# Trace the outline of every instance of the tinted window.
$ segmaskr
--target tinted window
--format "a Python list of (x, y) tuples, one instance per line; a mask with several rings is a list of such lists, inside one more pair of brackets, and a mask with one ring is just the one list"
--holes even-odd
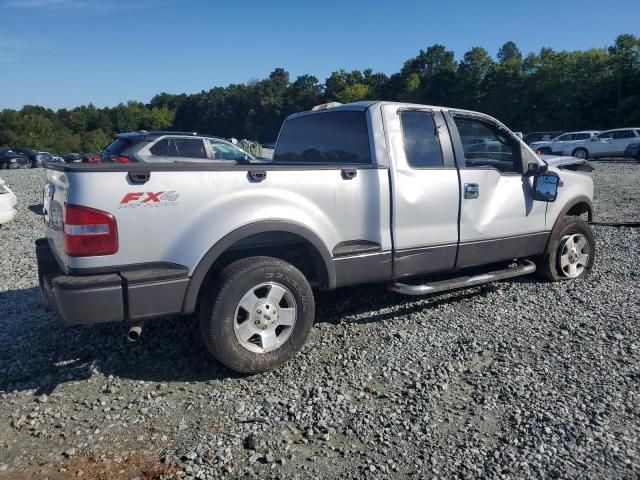
[(103, 149), (114, 155), (118, 155), (128, 148), (131, 143), (129, 139), (125, 138), (116, 138), (113, 142)]
[(633, 138), (634, 136), (633, 132), (630, 130), (621, 130), (623, 131), (618, 131), (614, 132), (613, 137), (615, 139), (620, 139)]
[(166, 155), (173, 156), (195, 158), (207, 158), (205, 147), (203, 141), (200, 139), (180, 139), (176, 138), (172, 140), (174, 148), (170, 148)]
[(573, 139), (573, 134), (564, 134), (566, 135), (562, 135), (555, 140), (559, 141), (568, 141)]
[(461, 140), (467, 167), (492, 167), (504, 172), (522, 172), (520, 156), (519, 144), (506, 133), (493, 124), (480, 120), (458, 117), (454, 118)]
[(588, 133), (578, 133), (574, 135), (574, 140), (582, 140), (590, 138), (590, 134)]
[(287, 162), (338, 163), (371, 163), (371, 155), (369, 146), (368, 131), (364, 112), (343, 111), (339, 112), (329, 112), (307, 115), (286, 121), (280, 134), (274, 154), (274, 160)]
[(409, 165), (415, 168), (442, 167), (444, 166), (442, 151), (432, 114), (427, 112), (409, 111), (400, 112), (400, 117), (403, 133), (406, 157)]
[(156, 143), (149, 149), (150, 153), (156, 156), (163, 156), (167, 155), (167, 149), (169, 141), (170, 140), (165, 138), (161, 140)]
[(603, 139), (612, 139), (614, 134), (614, 132), (606, 132), (599, 135), (598, 138)]

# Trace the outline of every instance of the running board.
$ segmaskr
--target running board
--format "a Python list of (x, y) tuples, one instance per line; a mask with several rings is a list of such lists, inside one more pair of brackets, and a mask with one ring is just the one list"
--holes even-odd
[(522, 263), (500, 270), (472, 276), (464, 276), (451, 279), (433, 282), (420, 285), (410, 285), (398, 282), (388, 284), (388, 289), (394, 292), (406, 295), (421, 295), (430, 294), (457, 289), (470, 287), (487, 283), (530, 274), (535, 272), (537, 266), (531, 261), (525, 259)]

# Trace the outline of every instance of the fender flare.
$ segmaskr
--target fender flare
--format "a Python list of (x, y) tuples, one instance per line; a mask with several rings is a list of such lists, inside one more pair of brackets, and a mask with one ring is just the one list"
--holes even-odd
[(321, 257), (326, 276), (326, 285), (328, 289), (334, 289), (336, 284), (336, 275), (330, 252), (317, 234), (302, 224), (284, 220), (266, 220), (247, 224), (232, 231), (212, 246), (202, 258), (194, 270), (188, 285), (183, 305), (183, 313), (194, 313), (200, 289), (210, 269), (222, 254), (230, 247), (236, 243), (252, 235), (274, 231), (290, 233), (299, 236), (314, 248)]
[(545, 253), (547, 250), (550, 242), (556, 232), (561, 220), (565, 217), (570, 210), (577, 205), (582, 203), (586, 204), (587, 208), (588, 222), (591, 222), (593, 219), (593, 204), (590, 198), (585, 196), (578, 196), (569, 201), (562, 209), (555, 220), (554, 225), (547, 241), (547, 245), (545, 248)]

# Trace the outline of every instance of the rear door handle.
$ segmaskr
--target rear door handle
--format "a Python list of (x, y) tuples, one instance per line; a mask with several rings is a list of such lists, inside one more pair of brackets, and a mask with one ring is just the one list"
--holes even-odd
[(464, 186), (464, 198), (467, 199), (475, 199), (479, 197), (479, 185), (476, 183), (465, 183)]

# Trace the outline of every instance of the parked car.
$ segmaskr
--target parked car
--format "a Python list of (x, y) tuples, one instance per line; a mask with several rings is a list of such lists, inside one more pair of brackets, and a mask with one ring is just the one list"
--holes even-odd
[(38, 156), (40, 152), (32, 148), (24, 147), (21, 147), (13, 149), (18, 153), (27, 156), (30, 162), (31, 168), (35, 168), (42, 164), (39, 160)]
[(636, 143), (632, 143), (627, 146), (625, 150), (625, 157), (633, 158), (639, 161), (640, 161), (640, 142)]
[(27, 156), (10, 149), (5, 148), (0, 150), (0, 169), (6, 169), (25, 168), (30, 166), (31, 162)]
[[(225, 365), (239, 372), (258, 372), (274, 367), (299, 352), (313, 327), (315, 306), (313, 288), (328, 289), (366, 283), (387, 283), (390, 290), (404, 295), (424, 295), (537, 272), (551, 280), (575, 279), (586, 275), (594, 263), (595, 245), (592, 231), (580, 214), (592, 218), (593, 182), (586, 162), (574, 158), (557, 165), (545, 162), (503, 124), (484, 114), (462, 110), (389, 102), (360, 102), (288, 116), (281, 129), (272, 163), (242, 165), (229, 162), (114, 164), (89, 168), (85, 165), (47, 165), (43, 207), (47, 238), (36, 243), (40, 284), (45, 299), (68, 324), (130, 321), (130, 340), (141, 335), (142, 321), (168, 314), (198, 312), (201, 333), (209, 352)], [(448, 272), (448, 279), (415, 281), (411, 278)], [(477, 144), (497, 146), (491, 150), (475, 150)]]
[(65, 155), (64, 154), (63, 159), (65, 163), (82, 163), (82, 154), (78, 153), (69, 153)]
[(625, 156), (625, 151), (628, 145), (640, 142), (640, 128), (622, 128), (605, 131), (591, 138), (591, 139), (578, 142), (572, 148), (572, 155), (582, 159), (608, 157), (621, 157)]
[(578, 141), (589, 140), (596, 135), (600, 133), (600, 131), (581, 131), (566, 133), (547, 141), (534, 142), (529, 145), (538, 155), (571, 155), (575, 145)]
[(17, 199), (15, 195), (6, 183), (1, 177), (0, 179), (0, 226), (13, 220), (16, 214), (15, 206), (17, 202)]
[(83, 153), (85, 154), (81, 154), (82, 162), (85, 163), (99, 163), (101, 162), (101, 158), (99, 154), (95, 154)]
[(566, 132), (562, 131), (550, 131), (546, 132), (534, 132), (528, 133), (523, 136), (523, 140), (527, 145), (531, 145), (531, 143), (535, 142), (544, 141), (548, 141)]
[(207, 162), (212, 160), (249, 162), (256, 160), (253, 156), (232, 143), (218, 137), (199, 136), (193, 133), (157, 131), (156, 132), (138, 131), (118, 134), (115, 140), (101, 152), (102, 160), (122, 163), (139, 162)]

